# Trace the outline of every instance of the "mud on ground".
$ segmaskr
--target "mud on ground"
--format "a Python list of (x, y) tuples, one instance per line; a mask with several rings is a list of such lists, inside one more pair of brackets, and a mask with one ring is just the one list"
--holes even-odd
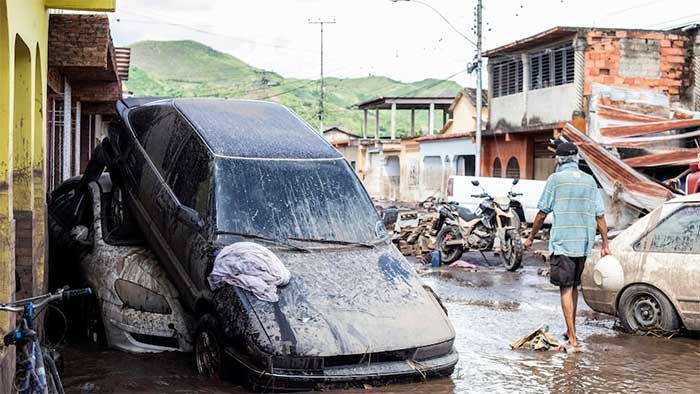
[[(455, 372), (450, 378), (422, 383), (342, 391), (346, 393), (587, 393), (695, 393), (700, 384), (700, 341), (692, 338), (667, 339), (625, 334), (613, 329), (615, 319), (592, 312), (580, 298), (577, 321), (579, 340), (583, 345), (582, 353), (540, 353), (510, 350), (508, 343), (548, 323), (551, 333), (560, 339), (564, 326), (560, 311), (558, 289), (548, 283), (548, 278), (536, 274), (543, 262), (528, 255), (523, 269), (512, 274), (499, 267), (498, 258), (487, 252), (487, 262), (477, 253), (463, 256), (467, 261), (480, 266), (475, 270), (417, 268), (426, 283), (442, 297), (457, 332), (456, 346), (461, 356)], [(155, 393), (239, 393), (247, 391), (236, 384), (205, 380), (196, 376), (192, 354), (130, 355), (89, 345), (72, 345), (63, 350), (66, 370), (64, 380), (67, 393), (111, 393), (132, 392)]]

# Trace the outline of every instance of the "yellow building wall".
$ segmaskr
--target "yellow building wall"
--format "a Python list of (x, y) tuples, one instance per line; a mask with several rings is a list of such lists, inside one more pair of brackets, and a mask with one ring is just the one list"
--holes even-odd
[[(46, 229), (45, 170), (45, 138), (48, 25), (48, 8), (78, 9), (100, 11), (114, 11), (115, 0), (0, 0), (0, 302), (12, 301), (15, 278), (15, 212), (21, 212), (24, 218), (28, 217), (31, 228), (27, 234), (31, 239), (32, 250), (33, 292), (45, 289)], [(0, 393), (9, 388), (7, 377), (11, 375), (15, 358), (0, 344)], [(14, 319), (6, 313), (0, 313), (0, 335), (9, 330)]]

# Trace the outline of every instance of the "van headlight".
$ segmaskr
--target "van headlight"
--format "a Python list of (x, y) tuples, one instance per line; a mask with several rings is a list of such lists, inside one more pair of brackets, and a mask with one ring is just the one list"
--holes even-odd
[(152, 290), (130, 281), (118, 278), (115, 282), (115, 290), (117, 295), (124, 305), (124, 307), (130, 308), (145, 312), (164, 314), (171, 314), (172, 311), (165, 297)]

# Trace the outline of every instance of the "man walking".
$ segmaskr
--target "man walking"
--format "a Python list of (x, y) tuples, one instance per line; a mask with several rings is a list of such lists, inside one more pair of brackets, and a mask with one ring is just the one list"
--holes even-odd
[(602, 239), (602, 256), (609, 254), (607, 231), (602, 200), (595, 181), (591, 176), (578, 169), (578, 148), (572, 143), (566, 142), (558, 145), (556, 151), (557, 171), (548, 178), (546, 185), (538, 204), (539, 211), (534, 220), (532, 230), (524, 246), (530, 248), (535, 236), (549, 213), (553, 213), (553, 222), (550, 234), (550, 282), (560, 287), (562, 309), (567, 329), (566, 338), (569, 345), (576, 347), (577, 343), (575, 324), (578, 296), (578, 287), (586, 258), (590, 255), (594, 242), (597, 227), (600, 231)]

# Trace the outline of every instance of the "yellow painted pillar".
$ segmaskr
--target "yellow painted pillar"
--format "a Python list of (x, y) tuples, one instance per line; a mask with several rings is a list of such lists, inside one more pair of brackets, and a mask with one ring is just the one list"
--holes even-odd
[[(7, 301), (11, 300), (14, 281), (14, 238), (12, 208), (12, 181), (11, 177), (12, 159), (12, 114), (11, 80), (13, 68), (10, 61), (10, 47), (6, 0), (0, 0), (0, 301)], [(6, 313), (0, 313), (0, 334), (6, 333), (10, 326), (10, 315)]]
[(34, 284), (34, 263), (33, 259), (34, 241), (33, 182), (32, 177), (33, 167), (34, 139), (32, 93), (34, 92), (32, 58), (30, 49), (20, 36), (16, 36), (14, 46), (13, 127), (13, 141), (12, 145), (13, 157), (12, 173), (13, 205), (13, 216), (15, 223), (15, 268), (21, 281), (21, 290), (15, 296), (19, 298), (32, 296)]
[(46, 174), (44, 153), (46, 141), (46, 134), (44, 130), (45, 121), (46, 85), (43, 80), (43, 56), (37, 44), (34, 57), (35, 61), (33, 131), (34, 135), (33, 166), (33, 187), (35, 224), (34, 229), (34, 250), (33, 254), (34, 260), (34, 294), (44, 293), (47, 289), (48, 270), (46, 270), (46, 252), (48, 243), (46, 239), (46, 199), (45, 190)]

